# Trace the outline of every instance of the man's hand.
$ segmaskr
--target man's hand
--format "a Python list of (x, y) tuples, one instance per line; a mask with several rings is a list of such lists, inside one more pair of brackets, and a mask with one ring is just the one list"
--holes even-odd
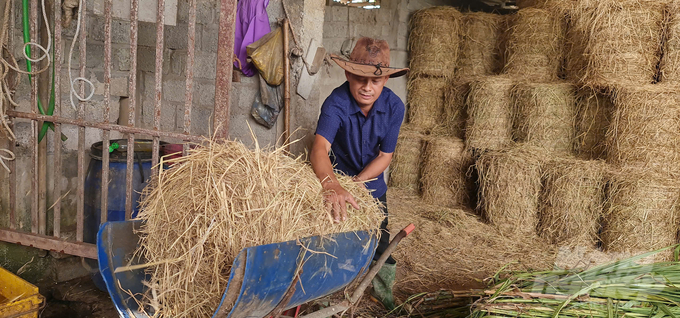
[(332, 217), (335, 224), (345, 221), (347, 218), (347, 208), (346, 203), (350, 204), (358, 211), (359, 207), (354, 198), (350, 193), (341, 186), (336, 180), (323, 182), (324, 194), (324, 199), (326, 204), (326, 208)]

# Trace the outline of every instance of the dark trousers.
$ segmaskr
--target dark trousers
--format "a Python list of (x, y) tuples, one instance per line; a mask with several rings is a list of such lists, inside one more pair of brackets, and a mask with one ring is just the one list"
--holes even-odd
[[(381, 209), (385, 217), (380, 226), (379, 241), (375, 254), (373, 259), (377, 261), (389, 245), (390, 241), (390, 234), (388, 228), (388, 213), (386, 199), (386, 193), (378, 199), (383, 205)], [(396, 264), (396, 260), (390, 255), (386, 262), (388, 264)]]

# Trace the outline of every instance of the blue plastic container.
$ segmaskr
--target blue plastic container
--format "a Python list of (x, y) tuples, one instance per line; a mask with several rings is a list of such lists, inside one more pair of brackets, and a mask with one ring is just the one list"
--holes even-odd
[[(91, 146), (90, 154), (91, 158), (85, 180), (84, 207), (84, 242), (95, 243), (101, 220), (102, 158), (102, 142), (97, 142)], [(127, 139), (120, 140), (111, 140), (110, 144), (117, 143), (120, 147), (110, 152), (107, 221), (124, 221), (125, 217), (127, 158)], [(135, 145), (135, 159), (133, 175), (133, 191), (132, 195), (133, 205), (133, 213), (131, 217), (135, 217), (139, 209), (140, 193), (146, 185), (151, 173), (151, 140), (136, 140)], [(97, 272), (91, 276), (98, 288), (105, 291), (106, 287), (100, 274)], [(93, 268), (98, 267), (95, 260), (88, 261)]]

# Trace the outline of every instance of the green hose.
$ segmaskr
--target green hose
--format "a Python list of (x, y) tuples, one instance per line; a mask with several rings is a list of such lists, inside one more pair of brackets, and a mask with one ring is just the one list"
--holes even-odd
[[(55, 104), (55, 85), (54, 74), (55, 70), (54, 63), (54, 48), (52, 51), (52, 77), (51, 90), (48, 109), (46, 113), (39, 97), (37, 98), (38, 108), (39, 112), (43, 115), (53, 115)], [(22, 16), (23, 36), (24, 44), (30, 42), (29, 10), (29, 0), (22, 0), (22, 7), (23, 9)], [(48, 128), (54, 131), (54, 124), (51, 122), (44, 122), (38, 137), (38, 142), (41, 142), (47, 132)], [(32, 73), (32, 65), (30, 60), (27, 60), (27, 71)], [(30, 46), (25, 46), (25, 52), (27, 56), (31, 56), (31, 50)], [(67, 137), (63, 134), (61, 134), (62, 141), (66, 141)], [(32, 75), (28, 74), (29, 83), (32, 83)], [(54, 41), (51, 42), (54, 46)]]

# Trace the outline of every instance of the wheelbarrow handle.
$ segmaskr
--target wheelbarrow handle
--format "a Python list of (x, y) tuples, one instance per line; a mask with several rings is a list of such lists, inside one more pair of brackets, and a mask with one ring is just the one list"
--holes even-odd
[(373, 279), (402, 239), (410, 234), (415, 228), (415, 224), (409, 224), (396, 235), (382, 254), (363, 279), (352, 295), (349, 300), (345, 300), (340, 303), (309, 314), (299, 318), (324, 318), (346, 310), (355, 303), (357, 302)]

